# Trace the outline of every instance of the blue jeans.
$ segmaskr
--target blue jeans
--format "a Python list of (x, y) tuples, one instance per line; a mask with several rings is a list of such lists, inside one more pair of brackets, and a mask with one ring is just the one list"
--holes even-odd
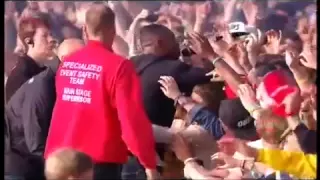
[(4, 180), (24, 180), (24, 177), (22, 176), (9, 175), (5, 175), (4, 178)]
[(145, 179), (147, 178), (146, 176), (144, 167), (140, 164), (137, 158), (133, 156), (130, 156), (127, 163), (122, 166), (122, 170), (121, 174), (122, 180), (132, 180), (141, 179)]

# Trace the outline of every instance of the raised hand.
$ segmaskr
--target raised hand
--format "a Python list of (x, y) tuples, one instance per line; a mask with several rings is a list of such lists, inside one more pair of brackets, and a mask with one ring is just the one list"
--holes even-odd
[(211, 59), (215, 58), (218, 56), (214, 51), (209, 42), (208, 39), (201, 35), (195, 32), (190, 32), (192, 33), (188, 33), (188, 40), (191, 46), (192, 50), (196, 52), (196, 53), (204, 58)]
[(285, 110), (287, 114), (291, 114), (291, 116), (294, 112), (296, 114), (294, 115), (299, 114), (300, 109), (302, 101), (302, 97), (301, 97), (299, 89), (297, 87), (296, 91), (295, 91), (287, 96), (284, 100), (283, 103), (285, 106)]
[(216, 41), (215, 38), (212, 38), (208, 41), (210, 41), (210, 44), (215, 52), (220, 56), (223, 56), (228, 49), (229, 48), (229, 44), (223, 39)]
[(259, 107), (258, 101), (257, 101), (255, 93), (251, 86), (248, 84), (240, 84), (238, 88), (238, 96), (239, 96), (242, 103), (246, 110), (252, 113), (252, 111)]
[(297, 69), (301, 67), (303, 66), (301, 65), (299, 60), (299, 56), (295, 55), (294, 53), (287, 50), (285, 53), (285, 59), (286, 63), (290, 69)]
[(211, 6), (211, 2), (209, 1), (205, 1), (207, 2), (201, 3), (196, 4), (196, 17), (201, 19), (205, 19), (208, 15), (210, 12), (212, 8)]
[(249, 1), (245, 1), (242, 5), (242, 8), (246, 19), (249, 25), (255, 25), (256, 18), (258, 14), (258, 8), (257, 4), (256, 4), (253, 2)]
[(317, 69), (317, 51), (315, 47), (310, 43), (312, 42), (305, 42), (305, 44), (302, 53), (299, 55), (301, 56), (300, 61), (303, 65), (309, 68), (316, 69)]
[(224, 81), (223, 77), (222, 77), (214, 70), (212, 71), (211, 71), (205, 75), (208, 76), (212, 76), (211, 81), (212, 82), (220, 82)]
[(136, 17), (135, 19), (139, 20), (147, 18), (151, 13), (149, 10), (145, 9), (143, 9)]
[(258, 29), (257, 28), (257, 32), (256, 34), (252, 33), (245, 39), (244, 47), (245, 45), (247, 52), (252, 53), (259, 53), (260, 49), (262, 45), (262, 34), (260, 30)]
[(169, 76), (161, 76), (159, 81), (158, 81), (161, 85), (161, 87), (160, 87), (163, 93), (169, 98), (175, 100), (179, 95), (180, 97), (181, 93), (176, 82), (173, 77)]
[(282, 31), (276, 32), (275, 30), (271, 30), (266, 32), (267, 40), (267, 44), (265, 45), (265, 49), (268, 54), (279, 54), (280, 47), (280, 43), (282, 38)]

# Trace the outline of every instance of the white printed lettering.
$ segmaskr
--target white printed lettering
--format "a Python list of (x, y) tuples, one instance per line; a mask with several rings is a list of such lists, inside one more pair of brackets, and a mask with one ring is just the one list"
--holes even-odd
[(76, 84), (83, 85), (85, 81), (85, 79), (83, 78), (77, 78), (71, 77), (70, 80), (71, 85), (72, 84)]
[(86, 80), (91, 80), (96, 81), (100, 79), (101, 74), (104, 68), (100, 65), (94, 64), (90, 64), (74, 62), (63, 62), (60, 72), (60, 76), (68, 77), (70, 79), (69, 81), (70, 85), (78, 85), (77, 88), (68, 87), (64, 87), (62, 97), (61, 97), (63, 101), (66, 101), (76, 103), (91, 104), (92, 96), (91, 98), (92, 93), (91, 89), (83, 89), (78, 87), (80, 84), (81, 86), (85, 84)]
[(60, 75), (63, 76), (71, 77), (76, 76), (77, 70), (66, 70), (62, 69), (60, 72)]
[(91, 91), (80, 89), (76, 89), (76, 95), (80, 96), (91, 97)]
[(98, 73), (96, 73), (85, 71), (80, 71), (77, 73), (77, 77), (80, 78), (93, 79), (98, 80), (100, 76)]
[(253, 120), (249, 118), (241, 121), (238, 121), (237, 126), (240, 128), (249, 124), (249, 123)]
[(71, 95), (75, 94), (75, 90), (72, 88), (64, 88), (64, 94), (71, 94)]

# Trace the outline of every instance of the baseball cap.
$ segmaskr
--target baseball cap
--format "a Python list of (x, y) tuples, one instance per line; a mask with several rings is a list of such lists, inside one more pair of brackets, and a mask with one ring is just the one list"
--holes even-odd
[(263, 77), (263, 81), (261, 85), (268, 96), (273, 100), (274, 104), (272, 105), (272, 109), (275, 114), (281, 116), (281, 117), (285, 117), (288, 115), (285, 111), (285, 107), (283, 103), (284, 99), (290, 94), (296, 91), (297, 89), (296, 83), (294, 79), (285, 71), (281, 70), (275, 70), (270, 72)]
[(250, 140), (250, 141), (259, 139), (259, 137), (255, 127), (254, 118), (251, 117), (249, 113), (243, 106), (239, 98), (235, 98), (237, 99), (229, 99), (221, 101), (220, 107), (219, 110), (219, 116), (224, 125), (230, 130), (234, 133), (235, 137), (241, 139), (246, 140)]
[(246, 25), (245, 23), (241, 22), (233, 22), (228, 24), (229, 29), (229, 33), (231, 34), (236, 33), (248, 33), (246, 34), (255, 33), (253, 34), (257, 33), (257, 28), (253, 26)]

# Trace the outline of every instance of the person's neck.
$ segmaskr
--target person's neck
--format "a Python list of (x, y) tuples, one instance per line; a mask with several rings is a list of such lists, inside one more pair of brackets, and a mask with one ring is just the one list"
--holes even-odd
[(263, 148), (270, 149), (280, 149), (279, 145), (275, 144), (271, 144), (267, 142), (263, 139), (262, 140)]
[(88, 41), (94, 41), (99, 42), (108, 49), (112, 49), (113, 40), (107, 38), (95, 37), (92, 37), (88, 38)]
[(40, 58), (40, 57), (29, 51), (26, 55), (28, 56), (33, 60), (35, 60), (33, 61), (41, 67), (44, 66), (43, 63), (45, 60), (44, 58)]

